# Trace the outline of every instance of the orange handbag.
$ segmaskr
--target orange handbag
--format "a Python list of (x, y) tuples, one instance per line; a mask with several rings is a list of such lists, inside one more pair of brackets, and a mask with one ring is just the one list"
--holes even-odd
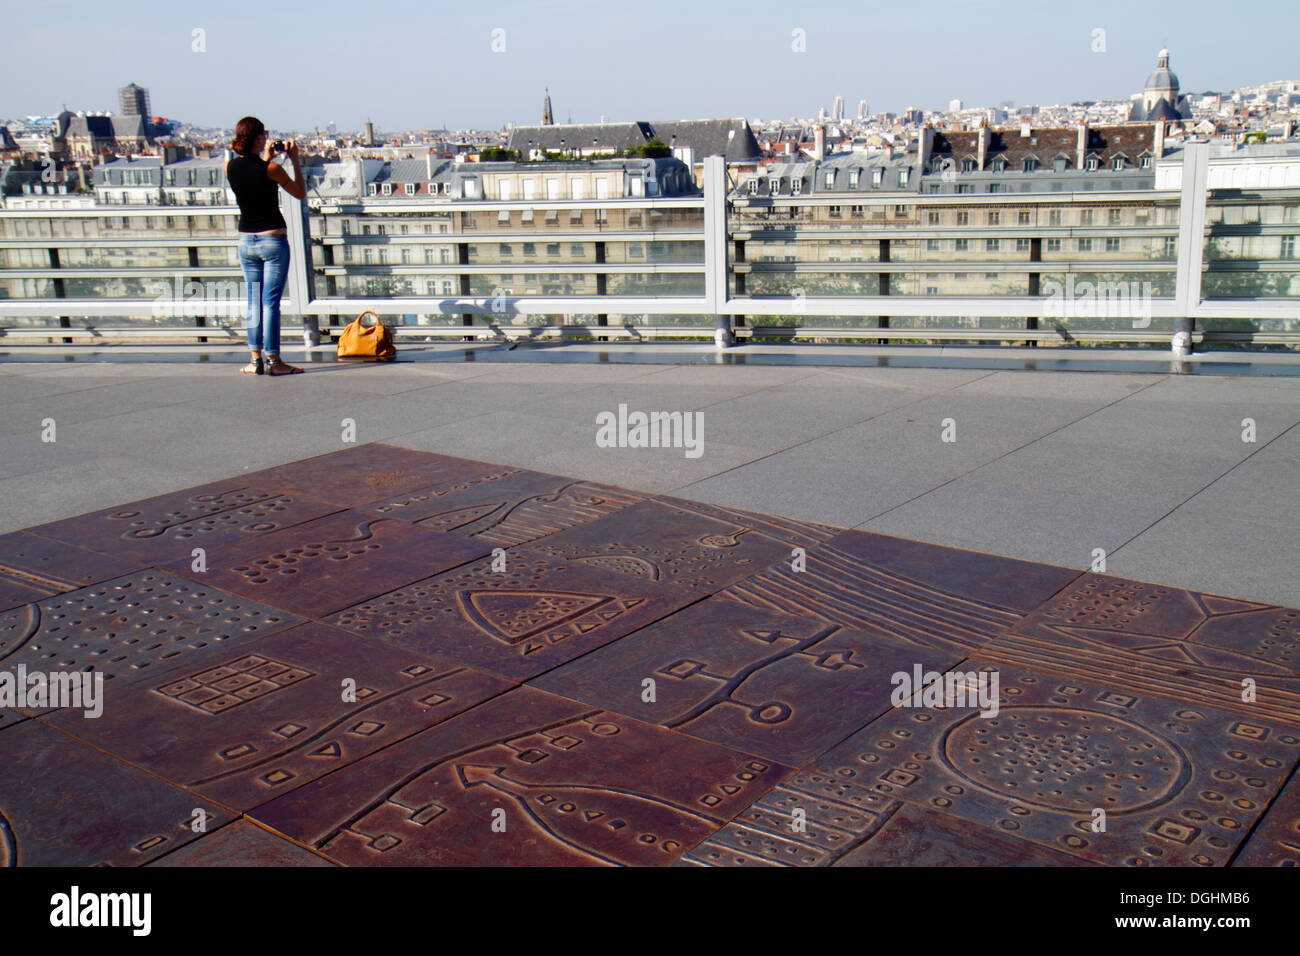
[[(380, 361), (395, 360), (396, 352), (393, 334), (389, 328), (382, 323), (373, 311), (368, 310), (363, 312), (344, 329), (338, 344), (338, 360), (350, 359)], [(367, 315), (374, 317), (374, 325), (367, 326), (363, 321)]]

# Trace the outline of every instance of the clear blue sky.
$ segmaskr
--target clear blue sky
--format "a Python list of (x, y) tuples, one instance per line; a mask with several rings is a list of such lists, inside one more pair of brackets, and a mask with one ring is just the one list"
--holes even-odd
[[(1185, 93), (1300, 77), (1298, 0), (1234, 2), (961, 2), (770, 2), (551, 0), (440, 3), (435, 0), (185, 3), (46, 0), (5, 10), (6, 68), (0, 95), (0, 119), (75, 109), (116, 109), (116, 88), (133, 81), (149, 89), (154, 113), (206, 125), (230, 125), (245, 112), (257, 114), (274, 129), (322, 127), (330, 121), (352, 130), (369, 117), (380, 131), (441, 126), (489, 128), (540, 121), (543, 88), (549, 85), (557, 122), (647, 119), (810, 116), (841, 94), (850, 116), (864, 97), (874, 112), (943, 108), (953, 97), (973, 106), (1122, 98), (1139, 91), (1160, 47), (1168, 44)], [(1093, 30), (1105, 29), (1106, 52), (1092, 52)], [(206, 31), (206, 53), (192, 51), (194, 29)], [(794, 30), (805, 30), (806, 53), (792, 51)], [(493, 53), (493, 30), (504, 30), (505, 53)]]

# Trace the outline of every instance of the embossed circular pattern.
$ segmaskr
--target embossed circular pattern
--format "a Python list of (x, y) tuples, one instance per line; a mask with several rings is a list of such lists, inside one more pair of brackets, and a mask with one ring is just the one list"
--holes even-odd
[(1057, 811), (1084, 812), (1099, 807), (1111, 812), (1134, 811), (1167, 801), (1185, 778), (1186, 760), (1173, 744), (1130, 722), (1105, 714), (1051, 707), (1004, 708), (996, 717), (985, 718), (975, 714), (950, 728), (942, 748), (943, 756), (952, 771), (984, 790), (1031, 805)]

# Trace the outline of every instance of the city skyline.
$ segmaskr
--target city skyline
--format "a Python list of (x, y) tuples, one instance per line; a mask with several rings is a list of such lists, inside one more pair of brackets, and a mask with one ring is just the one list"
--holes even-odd
[[(430, 11), (406, 0), (385, 5), (384, 15), (358, 22), (353, 8), (331, 2), (277, 12), (258, 23), (250, 15), (219, 10), (196, 12), (150, 2), (135, 5), (133, 17), (104, 21), (101, 6), (75, 0), (10, 13), (6, 19), (16, 46), (0, 107), (0, 117), (115, 108), (117, 90), (132, 81), (151, 91), (153, 112), (200, 126), (225, 127), (249, 111), (279, 129), (358, 128), (368, 119), (380, 130), (489, 128), (537, 123), (546, 86), (558, 117), (579, 122), (728, 116), (774, 120), (831, 111), (836, 95), (847, 105), (866, 98), (873, 113), (940, 109), (957, 98), (967, 106), (1042, 105), (1129, 97), (1139, 92), (1160, 48), (1168, 46), (1184, 92), (1221, 90), (1293, 78), (1294, 58), (1286, 40), (1300, 24), (1300, 12), (1287, 3), (1257, 3), (1251, 13), (1223, 23), (1208, 3), (1183, 4), (1176, 16), (1112, 4), (1044, 11), (1032, 19), (1009, 19), (1002, 8), (978, 2), (928, 13), (924, 20), (900, 9), (878, 10), (865, 37), (836, 28), (850, 8), (840, 2), (795, 12), (772, 4), (727, 5), (706, 10), (670, 2), (659, 19), (591, 0), (501, 4), (488, 11)], [(51, 49), (71, 64), (50, 70)], [(330, 56), (352, 68), (321, 69)], [(629, 39), (640, 40), (629, 70)], [(880, 41), (863, 57), (860, 42)], [(120, 54), (106, 59), (105, 44)]]

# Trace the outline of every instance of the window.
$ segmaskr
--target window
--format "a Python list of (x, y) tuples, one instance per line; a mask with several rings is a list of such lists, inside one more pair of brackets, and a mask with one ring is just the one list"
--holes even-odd
[(629, 258), (635, 257), (638, 258), (644, 257), (644, 247), (642, 242), (630, 242), (628, 245), (628, 254)]
[(548, 178), (546, 181), (546, 198), (549, 200), (556, 200), (560, 198), (560, 180), (556, 178)]
[(560, 254), (560, 243), (548, 243), (546, 247), (546, 256), (558, 257)]
[(828, 206), (828, 214), (830, 218), (841, 218), (841, 207), (837, 205)]
[(1145, 169), (1151, 167), (1152, 158), (1149, 156), (1143, 156), (1141, 160), (1141, 168)]
[(1058, 238), (1047, 239), (1046, 247), (1048, 252), (1061, 252), (1062, 241)]
[(1120, 251), (1120, 239), (1115, 237), (1108, 237), (1105, 241), (1105, 251), (1108, 253), (1115, 253)]
[(371, 183), (368, 186), (368, 196), (376, 196), (378, 193), (378, 189), (377, 184)]
[(1119, 172), (1125, 168), (1125, 160), (1121, 157), (1115, 157), (1112, 162), (1112, 169)]
[(779, 195), (781, 184), (781, 177), (771, 177), (769, 180), (769, 195)]
[[(608, 198), (609, 192), (609, 180), (605, 177), (597, 178), (596, 185), (596, 198), (600, 199), (604, 199)], [(599, 215), (596, 221), (602, 221)]]
[(598, 225), (603, 225), (607, 223), (607, 210), (603, 209), (596, 209), (594, 217), (595, 221)]
[(862, 218), (864, 215), (864, 207), (861, 205), (852, 205), (850, 209), (851, 216), (857, 218)]
[(830, 189), (834, 188), (835, 178), (835, 173), (833, 170), (827, 172), (825, 176), (825, 188)]
[(910, 169), (900, 169), (898, 173), (898, 182), (899, 188), (906, 188), (910, 177)]
[(1030, 240), (1027, 238), (1016, 238), (1016, 252), (1021, 253), (1030, 251)]
[(1000, 240), (996, 239), (987, 239), (985, 247), (986, 252), (997, 252), (1000, 248)]
[(513, 183), (507, 179), (502, 179), (498, 181), (498, 195), (500, 200), (505, 201), (509, 201), (512, 196), (512, 191)]
[(408, 183), (404, 185), (404, 191), (406, 196), (412, 196), (416, 194), (416, 187), (414, 183)]
[(1093, 223), (1093, 210), (1089, 209), (1084, 209), (1080, 211), (1080, 226), (1091, 226)]
[(956, 213), (956, 225), (961, 226), (965, 226), (969, 224), (969, 211), (960, 211)]
[(534, 243), (522, 243), (522, 254), (526, 256), (536, 256), (536, 248)]
[(938, 239), (927, 239), (927, 251), (939, 251), (941, 248), (941, 241)]
[(569, 217), (570, 225), (581, 224), (583, 220), (583, 210), (579, 209), (571, 209), (569, 212)]
[(401, 260), (402, 264), (410, 264), (411, 260), (411, 255), (409, 247), (403, 247), (401, 250)]
[(931, 210), (927, 214), (927, 221), (928, 225), (940, 225), (940, 212)]
[(1018, 211), (1018, 225), (1025, 226), (1031, 225), (1032, 215), (1032, 210), (1023, 209)]
[(1088, 157), (1085, 162), (1085, 167), (1087, 171), (1097, 171), (1099, 164), (1096, 157)]
[(1035, 172), (1038, 168), (1038, 162), (1035, 158), (1031, 157), (1025, 160), (1023, 168), (1026, 173)]
[(1166, 237), (1164, 241), (1164, 258), (1176, 258), (1176, 246), (1177, 242), (1176, 237)]
[(523, 182), (523, 198), (526, 200), (531, 200), (536, 198), (536, 182), (532, 179), (525, 179)]
[(382, 195), (386, 196), (390, 196), (392, 193), (392, 183), (383, 183), (382, 186)]
[(1283, 236), (1281, 242), (1281, 246), (1280, 259), (1296, 259), (1296, 236), (1291, 236)]
[(1000, 211), (992, 210), (987, 213), (987, 219), (988, 225), (993, 226), (1000, 225)]
[(791, 195), (801, 195), (802, 187), (803, 182), (802, 177), (793, 177), (791, 183)]
[(1062, 225), (1062, 210), (1058, 209), (1053, 209), (1049, 211), (1049, 226), (1058, 226)]
[(585, 190), (585, 182), (580, 178), (574, 177), (570, 179), (570, 199), (580, 200), (584, 198)]
[(1112, 226), (1117, 226), (1121, 225), (1121, 210), (1117, 208), (1113, 208), (1108, 211), (1108, 224)]
[(971, 159), (966, 159), (962, 161), (961, 172), (972, 172), (975, 168), (975, 162)]
[(860, 171), (857, 169), (852, 169), (848, 175), (848, 186), (851, 188), (856, 188), (858, 184)]
[(967, 251), (969, 246), (969, 240), (965, 239), (956, 239), (954, 242), (955, 251), (960, 252)]
[(748, 180), (748, 191), (750, 195), (755, 195), (758, 193), (759, 179), (755, 177)]
[(877, 188), (881, 185), (883, 177), (883, 169), (877, 167), (872, 170), (872, 186)]
[(972, 186), (969, 184), (958, 184), (955, 191), (959, 194), (970, 194), (972, 191)]
[(1000, 193), (1004, 191), (1004, 184), (998, 183), (991, 183), (987, 185), (989, 194)]
[(570, 256), (577, 258), (582, 258), (585, 254), (585, 248), (583, 243), (572, 243), (571, 247)]
[(367, 236), (371, 234), (371, 228), (369, 224), (362, 224), (362, 234)]
[(373, 254), (371, 249), (365, 248), (363, 251), (363, 263), (367, 265), (372, 264), (372, 258)]
[(1092, 248), (1092, 238), (1079, 238), (1077, 241), (1077, 250), (1080, 252), (1090, 252)]
[(510, 221), (510, 211), (502, 209), (498, 211), (498, 219), (497, 217), (498, 224), (509, 225)]
[(512, 245), (508, 243), (499, 243), (498, 250), (499, 256), (504, 257), (512, 256)]
[(908, 207), (904, 204), (895, 204), (894, 209), (894, 215), (897, 217), (906, 217), (908, 214)]
[(386, 236), (386, 226), (383, 224), (379, 224), (376, 228), (377, 235), (382, 236)]

